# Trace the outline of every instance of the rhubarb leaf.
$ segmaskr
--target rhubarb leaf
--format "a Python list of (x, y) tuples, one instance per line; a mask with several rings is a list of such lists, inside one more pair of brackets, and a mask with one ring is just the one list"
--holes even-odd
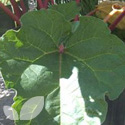
[[(74, 124), (88, 124), (97, 125), (105, 120), (105, 118), (107, 111), (107, 104), (105, 100), (105, 94), (111, 99), (115, 99), (118, 97), (125, 87), (124, 80), (125, 82), (125, 46), (123, 42), (118, 38), (110, 33), (109, 29), (104, 22), (99, 19), (92, 17), (80, 17), (79, 24), (75, 28), (71, 27), (72, 23), (67, 21), (63, 15), (56, 11), (52, 10), (43, 10), (37, 11), (30, 12), (24, 15), (21, 20), (23, 25), (19, 31), (13, 31), (13, 30), (6, 32), (4, 36), (0, 39), (0, 67), (8, 87), (12, 86), (13, 88), (17, 90), (17, 95), (14, 100), (15, 100), (13, 107), (18, 113), (19, 115), (24, 103), (34, 96), (45, 96), (45, 103), (44, 108), (38, 116), (31, 120), (24, 121), (18, 120), (16, 121), (17, 125), (28, 124), (43, 125)], [(62, 53), (59, 51), (60, 45), (64, 45), (65, 47)]]
[(57, 5), (50, 6), (49, 10), (50, 9), (55, 10), (59, 12), (63, 15), (64, 15), (65, 18), (70, 21), (71, 20), (75, 18), (75, 16), (79, 14), (81, 8), (79, 8), (81, 7), (77, 5), (75, 1), (70, 1), (72, 2)]

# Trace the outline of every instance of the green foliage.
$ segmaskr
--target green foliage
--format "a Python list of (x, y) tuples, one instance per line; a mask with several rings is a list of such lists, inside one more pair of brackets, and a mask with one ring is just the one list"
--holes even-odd
[(71, 20), (78, 14), (79, 14), (80, 9), (82, 9), (75, 3), (77, 2), (72, 1), (71, 2), (63, 4), (55, 5), (52, 6), (48, 9), (52, 9), (57, 11), (61, 13), (65, 16), (66, 19), (70, 21)]
[[(45, 103), (44, 110), (36, 118), (32, 120), (26, 121), (17, 120), (16, 123), (18, 125), (24, 125), (28, 124), (37, 125), (43, 125), (74, 124), (87, 124), (98, 125), (99, 123), (104, 121), (106, 115), (107, 109), (107, 104), (105, 101), (105, 94), (111, 99), (116, 99), (125, 87), (124, 80), (125, 82), (125, 45), (120, 39), (113, 35), (111, 35), (109, 30), (105, 23), (99, 19), (92, 17), (80, 17), (80, 21), (72, 23), (73, 22), (68, 21), (73, 18), (74, 14), (67, 8), (68, 4), (64, 7), (67, 12), (61, 11), (62, 5), (58, 6), (56, 12), (54, 6), (52, 9), (36, 11), (30, 12), (24, 15), (21, 20), (22, 26), (20, 30), (18, 31), (11, 30), (5, 33), (0, 42), (0, 66), (7, 85), (12, 87), (17, 90), (17, 95), (14, 100), (15, 100), (13, 107), (19, 114), (23, 104), (32, 97), (37, 96), (45, 96)], [(62, 43), (65, 47), (64, 53), (59, 53), (59, 47)], [(66, 15), (70, 13), (70, 16)], [(75, 5), (72, 3), (73, 7)]]
[(98, 5), (98, 0), (81, 0), (81, 6), (82, 8), (81, 13), (84, 15), (95, 9), (96, 5)]

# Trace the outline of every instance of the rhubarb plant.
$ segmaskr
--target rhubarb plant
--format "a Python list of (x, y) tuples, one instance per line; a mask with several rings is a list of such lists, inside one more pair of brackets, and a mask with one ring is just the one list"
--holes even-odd
[[(99, 19), (94, 17), (84, 16), (80, 16), (78, 21), (71, 21), (75, 16), (79, 14), (79, 10), (77, 7), (75, 12), (70, 11), (76, 6), (74, 2), (66, 4), (53, 6), (48, 9), (41, 9), (43, 10), (29, 12), (22, 16), (20, 21), (22, 26), (18, 31), (12, 30), (7, 31), (0, 39), (0, 67), (8, 88), (13, 88), (18, 92), (14, 100), (15, 101), (12, 106), (15, 119), (15, 124), (20, 125), (60, 125), (58, 124), (67, 125), (100, 125), (105, 119), (107, 111), (107, 104), (104, 97), (107, 96), (112, 100), (116, 99), (125, 88), (125, 43), (116, 36), (112, 34), (106, 23)], [(33, 116), (41, 105), (38, 100), (32, 105), (29, 104), (25, 113), (21, 113), (24, 104), (30, 99), (34, 97), (39, 97), (44, 96), (44, 107), (40, 114), (34, 118)]]

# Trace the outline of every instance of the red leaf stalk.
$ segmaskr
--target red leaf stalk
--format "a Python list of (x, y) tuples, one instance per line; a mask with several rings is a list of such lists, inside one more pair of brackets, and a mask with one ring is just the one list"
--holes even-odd
[(37, 0), (39, 9), (44, 8), (44, 6), (42, 2), (42, 0)]
[(64, 50), (65, 48), (63, 44), (62, 43), (59, 47), (59, 52), (60, 54), (64, 53)]
[(79, 15), (75, 15), (77, 16), (74, 18), (75, 23), (77, 21), (79, 21)]
[(46, 8), (48, 8), (48, 4), (49, 0), (45, 0), (44, 3), (44, 8), (48, 9)]
[(76, 0), (76, 3), (79, 4), (80, 2), (80, 0)]
[(105, 17), (103, 21), (106, 22), (108, 22), (110, 18), (113, 18), (111, 17), (117, 13), (117, 12), (122, 10), (121, 6), (118, 4), (113, 4), (112, 7), (112, 11)]
[(117, 25), (123, 18), (125, 15), (125, 7), (121, 8), (124, 10), (122, 12), (116, 19), (109, 27), (110, 30), (113, 31)]
[(93, 10), (87, 14), (86, 15), (86, 16), (90, 16), (94, 15), (97, 10), (98, 9), (95, 9)]
[(108, 22), (109, 20), (117, 11), (111, 11), (103, 20), (104, 22)]
[(6, 14), (10, 16), (10, 18), (14, 20), (15, 22), (16, 20), (17, 25), (21, 25), (18, 17), (11, 12), (10, 9), (9, 9), (5, 6), (3, 6), (5, 5), (0, 2), (0, 7)]
[(54, 5), (54, 3), (55, 5), (54, 0), (51, 0), (51, 4)]
[[(74, 21), (79, 21), (79, 15), (76, 15), (74, 19)], [(77, 5), (79, 5), (80, 1), (81, 0), (76, 0)]]
[(15, 0), (10, 0), (11, 3), (13, 7), (15, 15), (19, 18), (21, 17), (22, 13)]
[(27, 12), (27, 10), (23, 0), (20, 0), (20, 5), (22, 9), (22, 12), (23, 14)]

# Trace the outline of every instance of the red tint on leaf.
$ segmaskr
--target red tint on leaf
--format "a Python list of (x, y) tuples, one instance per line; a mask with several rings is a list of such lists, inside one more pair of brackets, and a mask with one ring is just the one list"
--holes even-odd
[(59, 53), (63, 53), (64, 52), (64, 48), (65, 48), (63, 44), (62, 43), (59, 47)]
[(45, 0), (44, 3), (44, 8), (48, 9), (46, 8), (48, 8), (48, 4), (49, 0)]
[(54, 5), (54, 0), (51, 0), (51, 4)]
[[(74, 18), (74, 21), (79, 21), (79, 15), (75, 15), (77, 16)], [(80, 0), (76, 0), (76, 3), (79, 4), (80, 2)]]
[(43, 2), (41, 0), (37, 0), (39, 9), (44, 8)]
[(80, 2), (80, 0), (76, 0), (76, 3), (79, 4)]
[(74, 21), (79, 21), (79, 15), (75, 15), (77, 16), (74, 18)]

